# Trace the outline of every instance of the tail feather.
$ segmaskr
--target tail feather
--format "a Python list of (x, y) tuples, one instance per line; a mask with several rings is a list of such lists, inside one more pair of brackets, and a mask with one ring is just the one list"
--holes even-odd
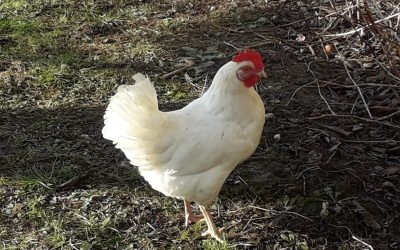
[(104, 138), (111, 140), (119, 148), (123, 151), (132, 164), (145, 167), (149, 165), (149, 161), (148, 156), (155, 151), (165, 150), (164, 148), (158, 149), (162, 144), (154, 142), (158, 140), (159, 132), (159, 128), (165, 121), (165, 117), (163, 112), (159, 111), (157, 97), (155, 89), (153, 85), (148, 78), (141, 74), (137, 74), (132, 78), (137, 82), (133, 85), (124, 85), (119, 87), (116, 94), (112, 98), (104, 116), (104, 120), (105, 125), (102, 131)]

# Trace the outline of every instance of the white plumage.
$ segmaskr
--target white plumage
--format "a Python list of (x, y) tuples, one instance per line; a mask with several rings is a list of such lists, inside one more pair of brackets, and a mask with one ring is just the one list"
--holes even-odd
[(214, 201), (227, 177), (237, 164), (248, 158), (255, 150), (259, 143), (264, 123), (265, 112), (263, 102), (253, 87), (247, 87), (237, 77), (236, 73), (239, 69), (249, 66), (254, 67), (251, 61), (231, 62), (224, 65), (217, 73), (208, 91), (202, 96), (181, 109), (169, 112), (161, 112), (158, 108), (157, 95), (154, 87), (148, 78), (141, 74), (137, 74), (133, 77), (136, 82), (134, 85), (120, 86), (117, 92), (111, 99), (105, 115), (105, 125), (102, 132), (105, 138), (113, 141), (125, 154), (132, 164), (138, 166), (140, 173), (150, 184), (152, 188), (166, 195), (189, 201), (193, 201), (202, 206), (208, 206)]

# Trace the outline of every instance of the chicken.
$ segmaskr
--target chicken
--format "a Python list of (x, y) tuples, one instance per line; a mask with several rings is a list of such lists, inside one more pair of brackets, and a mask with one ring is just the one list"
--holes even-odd
[[(257, 51), (245, 50), (235, 55), (232, 60), (221, 67), (216, 74), (210, 87), (202, 96), (181, 109), (169, 112), (163, 112), (159, 110), (155, 88), (148, 78), (141, 74), (136, 74), (133, 78), (137, 82), (133, 85), (120, 86), (112, 98), (104, 116), (105, 125), (102, 131), (104, 138), (111, 140), (117, 148), (121, 149), (132, 164), (138, 166), (139, 172), (150, 185), (154, 189), (166, 195), (183, 200), (185, 209), (185, 226), (189, 223), (204, 219), (209, 229), (203, 235), (210, 235), (219, 241), (223, 241), (222, 229), (217, 229), (207, 208), (216, 198), (225, 180), (238, 164), (251, 156), (259, 144), (265, 120), (265, 109), (261, 99), (253, 87), (264, 72), (264, 66), (261, 55)], [(195, 201), (198, 205), (203, 215), (194, 215), (190, 203)]]

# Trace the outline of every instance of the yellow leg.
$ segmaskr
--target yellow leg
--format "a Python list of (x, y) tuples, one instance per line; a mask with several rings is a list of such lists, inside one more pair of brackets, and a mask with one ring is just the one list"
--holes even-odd
[(204, 216), (204, 218), (208, 227), (208, 230), (202, 234), (202, 236), (206, 236), (209, 235), (214, 238), (218, 241), (220, 242), (224, 242), (224, 240), (222, 236), (222, 231), (223, 233), (224, 228), (218, 229), (217, 228), (214, 223), (210, 214), (204, 206), (199, 205), (200, 209)]
[(187, 227), (188, 226), (190, 222), (196, 222), (204, 219), (204, 216), (202, 215), (194, 215), (192, 209), (192, 208), (189, 201), (185, 200), (184, 199), (185, 215), (185, 227)]

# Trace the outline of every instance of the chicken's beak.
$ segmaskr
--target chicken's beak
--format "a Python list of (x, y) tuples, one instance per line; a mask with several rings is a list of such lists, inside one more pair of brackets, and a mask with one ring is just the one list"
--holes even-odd
[(263, 69), (262, 71), (258, 73), (258, 76), (261, 78), (267, 78), (267, 75), (265, 71)]

